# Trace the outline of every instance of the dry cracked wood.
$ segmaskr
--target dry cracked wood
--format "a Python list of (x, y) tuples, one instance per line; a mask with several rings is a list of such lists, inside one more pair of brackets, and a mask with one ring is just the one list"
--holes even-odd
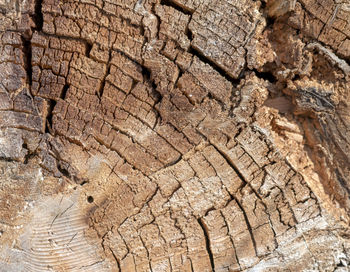
[(0, 1), (0, 271), (136, 271), (348, 271), (350, 264), (350, 177), (350, 2), (334, 0), (209, 1), (201, 0), (66, 0)]

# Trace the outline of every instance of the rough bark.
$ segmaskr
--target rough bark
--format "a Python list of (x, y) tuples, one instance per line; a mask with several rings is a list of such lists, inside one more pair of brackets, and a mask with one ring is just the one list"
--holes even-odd
[(195, 0), (83, 0), (43, 0), (13, 1), (0, 1), (0, 271), (328, 271), (348, 271), (350, 264), (349, 198), (350, 191), (350, 3), (330, 0), (215, 1)]

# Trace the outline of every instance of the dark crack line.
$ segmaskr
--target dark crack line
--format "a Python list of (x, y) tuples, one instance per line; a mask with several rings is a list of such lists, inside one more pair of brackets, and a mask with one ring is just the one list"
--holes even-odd
[[(233, 87), (237, 87), (240, 82), (240, 79), (236, 79), (230, 75), (218, 64), (211, 60), (203, 54), (200, 50), (196, 48), (191, 44), (189, 51), (191, 54), (199, 58), (201, 61), (210, 66), (224, 78), (229, 82), (231, 83)], [(189, 36), (192, 37), (193, 35), (190, 30), (188, 30)]]
[(60, 95), (60, 98), (63, 100), (65, 100), (66, 95), (69, 88), (69, 84), (65, 84)]
[(92, 49), (92, 45), (93, 46), (90, 42), (86, 42), (86, 47), (85, 56), (90, 58), (90, 53)]
[(255, 255), (258, 256), (256, 244), (255, 238), (254, 237), (252, 228), (247, 215), (245, 211), (239, 201), (235, 198), (234, 199), (242, 212), (243, 215), (245, 220), (246, 225), (251, 237), (252, 242), (254, 247)]
[(32, 59), (32, 46), (29, 38), (24, 35), (21, 36), (22, 42), (22, 46), (23, 46), (22, 50), (24, 59), (24, 67), (26, 71), (30, 92), (31, 94), (32, 78), (32, 63), (31, 65)]
[(171, 7), (182, 13), (186, 14), (191, 16), (194, 12), (194, 10), (189, 9), (182, 5), (180, 5), (171, 0), (161, 0), (160, 4), (166, 6)]
[(44, 22), (43, 18), (42, 7), (42, 1), (44, 0), (36, 0), (35, 3), (35, 14), (33, 15), (33, 19), (35, 23), (35, 29), (39, 31), (42, 31), (43, 27), (43, 22)]
[[(266, 208), (265, 204), (255, 190), (252, 189), (250, 185), (245, 179), (238, 169), (237, 168), (231, 161), (224, 152), (223, 152), (214, 145), (212, 143), (212, 145), (216, 150), (226, 161), (232, 168), (245, 185), (250, 187), (254, 193), (264, 206)], [(252, 228), (249, 221), (248, 217), (240, 203), (234, 196), (230, 194), (231, 198), (234, 199), (241, 210), (245, 219), (246, 224), (249, 232), (251, 236), (252, 242), (254, 247), (255, 253), (257, 256), (256, 242), (253, 233)]]
[(139, 238), (140, 236), (140, 240), (144, 248), (145, 248), (148, 261), (148, 265), (150, 270), (148, 271), (153, 272), (152, 266), (151, 264), (151, 260), (150, 256), (149, 251), (144, 241), (140, 235)]
[(200, 226), (202, 228), (205, 239), (206, 245), (206, 249), (210, 260), (212, 271), (213, 272), (215, 272), (215, 265), (212, 251), (211, 250), (210, 241), (208, 231), (206, 226), (202, 218), (198, 218), (200, 219), (197, 219), (198, 223)]
[(122, 272), (120, 271), (122, 271), (121, 268), (119, 259), (117, 257), (111, 248), (109, 246), (109, 250), (110, 250), (112, 255), (116, 262), (118, 267), (118, 271)]
[[(239, 267), (240, 267), (241, 270), (242, 268), (237, 254), (237, 250), (234, 242), (232, 237), (228, 232), (230, 239), (230, 240), (232, 244), (232, 246), (235, 252), (235, 258)], [(229, 226), (223, 213), (221, 209), (220, 211), (219, 211), (222, 217), (223, 218), (228, 231), (229, 231)]]
[(107, 65), (107, 70), (101, 82), (101, 85), (97, 93), (97, 97), (101, 100), (103, 95), (104, 90), (107, 76), (110, 74), (111, 62), (112, 56), (112, 52), (110, 49), (109, 53), (108, 62), (107, 60), (108, 67)]
[(257, 77), (265, 80), (270, 82), (271, 83), (276, 83), (277, 81), (276, 77), (274, 76), (272, 72), (268, 71), (264, 72), (260, 72), (256, 70), (258, 69), (254, 69), (250, 70), (253, 71)]
[(8, 157), (0, 156), (0, 160), (2, 161), (11, 162), (18, 162), (20, 161), (14, 158), (10, 157)]
[(234, 170), (238, 177), (242, 180), (245, 185), (249, 183), (245, 179), (242, 174), (230, 159), (228, 156), (213, 144), (211, 142), (211, 144), (219, 154), (223, 157), (230, 167)]
[(56, 102), (55, 100), (51, 100), (47, 103), (49, 103), (49, 106), (46, 118), (45, 133), (50, 133), (48, 134), (54, 135), (53, 125), (52, 121), (53, 113), (54, 108), (56, 104)]

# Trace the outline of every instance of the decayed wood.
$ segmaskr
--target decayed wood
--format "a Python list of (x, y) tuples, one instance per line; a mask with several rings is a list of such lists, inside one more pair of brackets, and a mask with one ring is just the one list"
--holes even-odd
[(0, 2), (0, 271), (292, 271), (347, 271), (350, 264), (349, 218), (350, 170), (350, 83), (350, 3), (329, 0), (306, 1), (152, 0), (80, 1), (31, 0)]

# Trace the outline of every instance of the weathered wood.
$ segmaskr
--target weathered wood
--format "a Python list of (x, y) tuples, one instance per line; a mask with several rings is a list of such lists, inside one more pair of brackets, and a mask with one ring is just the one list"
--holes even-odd
[(0, 266), (3, 271), (310, 271), (346, 271), (350, 265), (349, 197), (350, 191), (350, 3), (329, 0), (305, 1), (154, 0), (78, 1), (28, 0), (0, 2)]

